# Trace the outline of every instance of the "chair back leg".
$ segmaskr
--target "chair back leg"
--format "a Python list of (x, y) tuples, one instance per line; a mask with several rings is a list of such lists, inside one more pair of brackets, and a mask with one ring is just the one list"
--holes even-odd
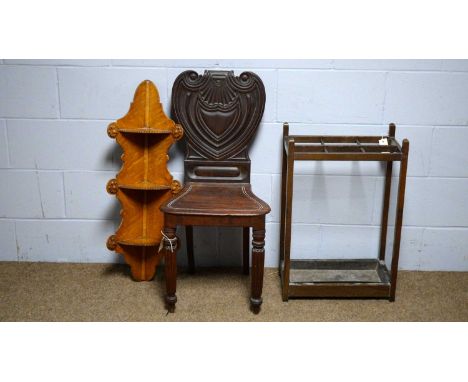
[(243, 227), (243, 273), (248, 276), (250, 266), (249, 262), (250, 254), (250, 227)]
[(187, 248), (188, 264), (188, 270), (190, 274), (193, 274), (195, 271), (194, 253), (193, 248), (193, 226), (189, 225), (188, 224), (185, 228), (186, 234), (186, 244)]

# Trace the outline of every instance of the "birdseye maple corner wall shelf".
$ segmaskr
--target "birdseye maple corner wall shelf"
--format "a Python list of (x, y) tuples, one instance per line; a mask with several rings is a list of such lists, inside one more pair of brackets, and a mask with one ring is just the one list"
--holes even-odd
[(115, 195), (121, 204), (121, 223), (115, 235), (111, 235), (107, 241), (107, 248), (123, 255), (126, 263), (130, 265), (132, 277), (138, 281), (147, 281), (153, 278), (158, 264), (164, 252), (159, 252), (158, 248), (162, 238), (162, 231), (164, 224), (164, 217), (159, 208), (161, 204), (180, 191), (181, 187), (180, 183), (172, 177), (167, 168), (168, 152), (171, 145), (182, 137), (184, 129), (164, 114), (156, 86), (151, 81), (147, 80), (141, 83), (136, 90), (133, 101), (127, 114), (108, 126), (108, 135), (116, 140), (123, 150), (122, 160), (124, 164), (116, 177), (108, 182), (106, 188), (109, 193)]
[[(395, 300), (404, 200), (409, 144), (408, 140), (404, 139), (401, 146), (395, 138), (395, 125), (390, 123), (388, 136), (311, 136), (289, 135), (289, 125), (284, 123), (282, 148), (283, 154), (282, 171), (280, 242), (280, 257), (279, 268), (282, 284), (282, 301), (287, 301), (290, 297), (387, 298), (391, 301)], [(379, 161), (386, 162), (386, 170), (381, 227), (379, 256), (374, 260), (357, 255), (355, 259), (306, 259), (297, 260), (291, 259), (291, 232), (294, 162), (299, 160), (332, 161)], [(389, 203), (391, 186), (393, 161), (400, 161), (400, 167), (393, 247), (390, 272), (387, 268), (385, 259)]]

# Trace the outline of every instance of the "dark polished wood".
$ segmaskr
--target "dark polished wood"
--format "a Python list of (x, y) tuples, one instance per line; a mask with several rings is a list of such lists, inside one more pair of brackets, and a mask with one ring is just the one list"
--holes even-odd
[(265, 250), (264, 252), (265, 238), (265, 234), (264, 223), (263, 225), (263, 229), (259, 229), (254, 227), (253, 231), (252, 250), (252, 268), (251, 287), (252, 291), (250, 300), (252, 308), (255, 313), (259, 313), (258, 312), (262, 303), (262, 292), (263, 284), (264, 264)]
[[(305, 136), (289, 135), (289, 125), (285, 123), (283, 129), (283, 145), (281, 200), (280, 246), (280, 260), (279, 269), (282, 285), (282, 297), (285, 302), (291, 297), (386, 298), (394, 302), (396, 288), (402, 224), (409, 144), (409, 140), (403, 139), (401, 147), (395, 138), (395, 124), (390, 124), (387, 139), (388, 144), (379, 144), (380, 136)], [(291, 260), (291, 229), (294, 165), (295, 160), (386, 161), (382, 223), (380, 237), (380, 246), (378, 259), (363, 259), (358, 256), (352, 260)], [(385, 254), (391, 186), (393, 161), (400, 161), (400, 168), (392, 259), (390, 272), (386, 269)]]
[(248, 154), (248, 147), (258, 127), (264, 112), (265, 98), (264, 86), (260, 78), (252, 72), (245, 72), (236, 77), (232, 71), (205, 71), (204, 75), (200, 75), (194, 71), (185, 71), (178, 76), (174, 83), (172, 93), (172, 117), (184, 127), (186, 141), (185, 182), (195, 181), (200, 182), (250, 182), (250, 160)]
[(195, 271), (194, 253), (193, 250), (193, 226), (188, 225), (185, 227), (186, 233), (186, 245), (187, 249), (188, 265), (188, 269), (190, 274), (193, 274)]
[(243, 227), (243, 233), (242, 237), (243, 241), (243, 272), (245, 275), (249, 275), (249, 271), (250, 267), (249, 268), (250, 250), (250, 242), (249, 244), (250, 238), (250, 228), (248, 227)]
[(174, 312), (177, 300), (176, 293), (176, 288), (177, 266), (176, 255), (178, 240), (175, 234), (177, 226), (165, 223), (163, 243), (165, 266), (166, 290), (166, 296), (165, 298), (166, 306), (169, 312)]
[(236, 184), (230, 183), (210, 183), (192, 182), (187, 184), (176, 198), (173, 198), (161, 207), (161, 211), (177, 215), (230, 216), (263, 216), (270, 211), (270, 207), (263, 201), (254, 195), (251, 189), (251, 185), (247, 183)]
[(402, 143), (402, 148), (403, 158), (400, 165), (400, 169), (397, 202), (397, 211), (395, 219), (395, 225), (393, 249), (393, 253), (391, 267), (391, 278), (390, 301), (394, 301), (395, 297), (397, 281), (398, 265), (400, 249), (401, 233), (402, 226), (405, 191), (406, 183), (407, 165), (409, 150), (409, 141), (405, 138)]
[[(284, 145), (280, 145), (282, 146), (282, 178), (281, 187), (281, 204), (280, 231), (279, 254), (279, 273), (281, 277), (281, 265), (284, 260), (284, 252), (285, 248), (284, 241), (285, 231), (285, 227), (284, 220), (285, 222), (286, 204), (286, 180), (287, 164), (287, 160), (286, 153)], [(283, 129), (283, 138), (289, 135), (289, 124), (284, 122)]]
[(320, 284), (310, 285), (306, 284), (302, 285), (291, 285), (289, 288), (289, 298), (366, 298), (381, 298), (388, 299), (389, 293), (389, 286), (380, 284), (351, 284), (345, 285), (342, 283), (327, 283), (325, 284)]
[[(270, 212), (270, 207), (253, 193), (250, 183), (250, 173), (251, 163), (248, 154), (248, 148), (261, 121), (265, 104), (265, 90), (261, 80), (255, 73), (245, 72), (236, 77), (232, 71), (206, 71), (202, 76), (193, 71), (185, 71), (178, 76), (174, 83), (172, 93), (172, 117), (184, 127), (186, 146), (186, 157), (184, 163), (184, 176), (185, 184), (177, 198), (173, 198), (160, 207), (164, 213), (166, 227), (173, 228), (179, 225), (186, 225), (187, 249), (190, 271), (194, 271), (193, 235), (192, 226), (225, 226), (242, 227), (243, 233), (242, 256), (244, 273), (249, 274), (249, 231), (252, 226), (252, 277), (251, 308), (256, 314), (260, 310), (263, 281), (265, 225), (265, 215)], [(175, 294), (175, 272), (166, 273), (167, 295)]]
[[(286, 202), (283, 222), (284, 226), (284, 244), (284, 259), (290, 259), (292, 224), (292, 208), (293, 186), (294, 164), (294, 155), (289, 155), (284, 158), (286, 165), (285, 198)], [(290, 261), (285, 261), (285, 270), (283, 278), (283, 284), (282, 297), (283, 301), (287, 301), (288, 297), (290, 266)], [(291, 138), (288, 142), (287, 150), (290, 152), (294, 152), (294, 142)]]
[[(384, 189), (383, 204), (381, 226), (379, 257), (380, 260), (385, 260), (386, 248), (387, 237), (388, 219), (389, 206), (391, 190), (391, 183), (393, 167), (393, 162), (389, 160), (386, 164), (385, 180)], [(395, 138), (395, 126), (392, 122), (389, 126), (388, 136)]]

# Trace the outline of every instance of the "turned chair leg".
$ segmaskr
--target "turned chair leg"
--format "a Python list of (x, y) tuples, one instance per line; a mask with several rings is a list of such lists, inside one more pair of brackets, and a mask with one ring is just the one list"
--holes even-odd
[(186, 244), (187, 248), (188, 264), (188, 270), (190, 274), (193, 274), (195, 271), (194, 255), (193, 248), (193, 226), (187, 226), (185, 227), (186, 233)]
[(265, 235), (264, 222), (262, 229), (253, 228), (252, 253), (252, 264), (251, 287), (251, 297), (250, 299), (252, 311), (256, 314), (259, 313), (262, 302), (262, 294), (264, 270), (264, 255)]
[(249, 272), (250, 245), (249, 241), (250, 237), (250, 227), (243, 227), (243, 273), (248, 276)]
[(175, 234), (176, 232), (175, 227), (167, 227), (167, 225), (164, 229), (164, 236), (165, 266), (166, 296), (165, 297), (166, 306), (169, 312), (173, 313), (175, 310), (175, 305), (177, 301), (176, 292), (176, 286), (177, 268), (176, 255), (178, 240)]

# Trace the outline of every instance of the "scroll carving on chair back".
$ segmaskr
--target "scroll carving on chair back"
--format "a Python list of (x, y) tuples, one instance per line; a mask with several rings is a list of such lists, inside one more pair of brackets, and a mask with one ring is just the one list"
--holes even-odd
[(248, 155), (248, 147), (258, 127), (264, 112), (265, 100), (265, 90), (261, 79), (255, 74), (251, 72), (245, 72), (236, 77), (232, 71), (206, 71), (202, 76), (193, 71), (185, 71), (178, 76), (173, 85), (172, 98), (172, 116), (183, 126), (186, 138), (185, 181), (250, 182), (250, 159)]

